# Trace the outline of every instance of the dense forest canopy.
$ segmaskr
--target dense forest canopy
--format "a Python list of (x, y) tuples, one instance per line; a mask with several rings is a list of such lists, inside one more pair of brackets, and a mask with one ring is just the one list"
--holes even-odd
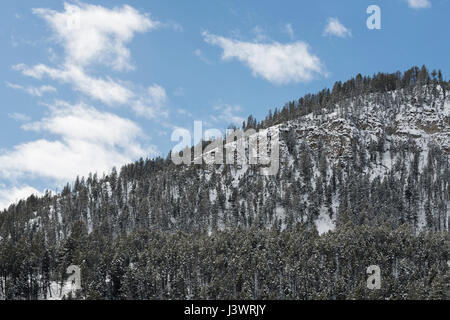
[(243, 128), (265, 128), (312, 113), (319, 114), (325, 109), (333, 108), (335, 104), (343, 100), (372, 93), (383, 93), (403, 89), (411, 90), (415, 87), (428, 85), (441, 86), (444, 90), (444, 95), (450, 89), (450, 83), (444, 80), (441, 70), (434, 70), (430, 73), (424, 64), (421, 68), (416, 66), (402, 73), (398, 71), (394, 73), (379, 73), (372, 76), (363, 76), (359, 74), (355, 77), (345, 82), (338, 81), (333, 86), (331, 90), (327, 88), (315, 94), (307, 94), (296, 101), (291, 101), (287, 103), (281, 108), (276, 108), (272, 113), (271, 109), (265, 119), (259, 122), (250, 114), (247, 121), (243, 123)]

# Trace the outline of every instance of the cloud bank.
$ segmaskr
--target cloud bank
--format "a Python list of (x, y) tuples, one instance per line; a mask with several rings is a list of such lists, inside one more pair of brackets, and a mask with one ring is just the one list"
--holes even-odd
[(132, 121), (107, 112), (101, 112), (90, 106), (82, 104), (70, 105), (64, 102), (58, 102), (57, 104), (50, 106), (50, 115), (37, 122), (27, 123), (21, 126), (23, 130), (30, 131), (55, 137), (55, 139), (41, 139), (17, 145), (12, 150), (0, 152), (0, 177), (13, 181), (23, 178), (49, 178), (60, 184), (73, 180), (77, 175), (86, 175), (94, 171), (102, 173), (107, 172), (114, 166), (119, 166), (141, 157), (156, 155), (157, 151), (153, 146), (143, 146), (139, 141), (144, 135), (141, 128)]

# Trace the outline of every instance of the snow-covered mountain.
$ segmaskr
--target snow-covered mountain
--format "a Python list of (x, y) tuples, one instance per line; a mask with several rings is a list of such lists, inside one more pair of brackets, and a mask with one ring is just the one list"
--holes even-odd
[[(59, 274), (71, 263), (89, 265), (91, 247), (114, 242), (113, 247), (122, 250), (120, 239), (141, 232), (162, 232), (168, 237), (181, 231), (189, 235), (206, 234), (214, 240), (218, 230), (232, 233), (242, 229), (252, 234), (257, 230), (295, 230), (299, 227), (333, 238), (332, 230), (350, 232), (356, 228), (386, 226), (394, 231), (407, 224), (415, 235), (425, 230), (448, 235), (450, 215), (450, 100), (447, 83), (429, 79), (413, 85), (392, 86), (391, 82), (410, 82), (406, 72), (403, 77), (378, 76), (387, 83), (380, 89), (373, 89), (379, 82), (359, 78), (334, 90), (299, 99), (257, 124), (250, 116), (245, 129), (254, 128), (258, 139), (279, 134), (278, 152), (279, 168), (274, 175), (261, 175), (261, 165), (249, 164), (249, 149), (244, 155), (246, 161), (235, 164), (205, 164), (175, 165), (171, 159), (140, 160), (100, 177), (94, 174), (78, 179), (57, 195), (48, 194), (40, 198), (32, 197), (11, 207), (0, 214), (0, 244), (20, 249), (19, 241), (25, 247), (40, 243), (47, 248), (40, 261), (50, 261), (47, 279), (39, 272), (39, 279), (46, 279), (47, 288), (61, 280), (50, 275)], [(106, 270), (101, 279), (93, 273), (87, 276), (106, 285), (122, 285), (113, 275), (117, 267), (99, 263)], [(134, 274), (141, 253), (137, 250), (133, 259), (117, 258), (116, 263)], [(226, 142), (225, 148), (239, 144), (240, 140)], [(216, 151), (205, 152), (205, 160), (214, 156)], [(89, 288), (97, 295), (102, 295), (103, 289)], [(394, 259), (389, 261), (395, 271), (398, 261)], [(447, 243), (444, 235), (437, 242)], [(347, 288), (351, 292), (356, 289), (352, 285)], [(438, 256), (439, 261), (447, 258)]]
[[(56, 197), (44, 197), (26, 222), (27, 227), (49, 227), (59, 231), (53, 236), (57, 239), (64, 239), (70, 231), (72, 222), (82, 219), (90, 232), (107, 222), (114, 234), (142, 227), (165, 230), (222, 229), (235, 226), (248, 227), (255, 224), (268, 227), (276, 225), (282, 229), (297, 222), (314, 223), (322, 233), (334, 228), (342, 217), (360, 223), (364, 220), (398, 224), (409, 222), (419, 229), (428, 226), (436, 230), (448, 229), (450, 188), (449, 154), (450, 150), (450, 103), (440, 86), (434, 87), (429, 86), (381, 93), (375, 93), (349, 98), (323, 109), (267, 128), (259, 128), (258, 136), (277, 131), (280, 137), (279, 150), (280, 168), (275, 176), (262, 176), (257, 165), (248, 165), (174, 165), (170, 160), (142, 161), (123, 167), (119, 175), (116, 171), (99, 179), (95, 174), (85, 179), (79, 179)], [(388, 191), (386, 195), (379, 194), (380, 188)]]
[[(431, 87), (424, 86), (410, 90), (399, 90), (381, 94), (377, 93), (344, 100), (323, 110), (317, 114), (311, 113), (259, 131), (255, 136), (272, 136), (274, 131), (279, 133), (282, 138), (279, 145), (281, 172), (295, 177), (287, 179), (283, 177), (275, 182), (276, 198), (271, 191), (263, 194), (274, 206), (274, 215), (282, 228), (286, 225), (286, 212), (291, 209), (285, 202), (293, 196), (291, 187), (297, 182), (306, 183), (302, 176), (302, 161), (307, 160), (310, 171), (309, 181), (322, 181), (319, 185), (311, 184), (309, 192), (322, 194), (331, 180), (336, 178), (336, 171), (345, 169), (351, 164), (367, 185), (393, 177), (398, 185), (399, 191), (407, 192), (410, 183), (439, 183), (438, 189), (444, 192), (439, 198), (440, 202), (433, 205), (440, 210), (436, 229), (447, 229), (450, 215), (449, 195), (450, 113), (450, 103), (441, 86)], [(320, 213), (315, 222), (320, 234), (335, 227), (339, 205), (341, 198), (333, 192), (332, 198), (328, 205), (320, 201), (318, 209)], [(419, 230), (427, 226), (426, 208), (433, 215), (434, 210), (428, 202), (422, 188), (415, 195), (415, 207), (407, 210), (414, 210), (414, 224)], [(241, 165), (230, 169), (230, 181), (232, 186), (238, 190), (242, 184), (248, 184), (247, 180), (249, 175), (257, 174), (247, 165)], [(300, 192), (301, 201), (305, 207), (311, 206), (313, 196), (304, 192)], [(236, 163), (249, 162), (248, 145), (252, 135), (246, 138), (246, 160), (238, 159)], [(433, 172), (426, 179), (419, 181), (418, 177), (428, 172)], [(237, 142), (225, 143), (225, 150), (230, 145), (235, 146)], [(223, 166), (219, 166), (218, 173), (226, 172)], [(344, 173), (342, 182), (351, 178)], [(211, 150), (203, 157), (211, 159)], [(271, 179), (266, 177), (262, 183), (270, 183)], [(215, 192), (210, 192), (210, 198), (215, 198)], [(307, 153), (306, 157), (301, 156), (302, 152)], [(229, 191), (226, 198), (232, 197)], [(280, 198), (279, 202), (273, 199)]]
[[(321, 115), (310, 114), (279, 125), (280, 130), (290, 139), (295, 151), (290, 153), (286, 143), (282, 144), (282, 156), (286, 157), (286, 163), (291, 165), (298, 159), (294, 156), (300, 151), (300, 145), (304, 142), (314, 155), (324, 152), (324, 157), (330, 166), (342, 166), (360, 161), (361, 171), (371, 183), (376, 179), (385, 179), (393, 173), (403, 185), (398, 186), (406, 190), (407, 175), (422, 174), (428, 170), (433, 172), (434, 160), (434, 151), (439, 153), (438, 171), (429, 177), (433, 182), (442, 179), (444, 208), (440, 228), (447, 228), (450, 215), (449, 190), (450, 176), (448, 176), (450, 148), (450, 101), (444, 97), (444, 93), (440, 87), (433, 89), (423, 87), (409, 93), (404, 90), (390, 92), (386, 94), (372, 94), (347, 101), (330, 111), (325, 110)], [(423, 193), (419, 197), (418, 227), (422, 228), (426, 226), (426, 222)], [(330, 222), (326, 213), (323, 209), (318, 222), (319, 231), (335, 225), (335, 219)], [(320, 177), (320, 168), (315, 168), (314, 177)], [(328, 181), (332, 174), (328, 169), (327, 175)], [(419, 170), (415, 174), (412, 170)]]

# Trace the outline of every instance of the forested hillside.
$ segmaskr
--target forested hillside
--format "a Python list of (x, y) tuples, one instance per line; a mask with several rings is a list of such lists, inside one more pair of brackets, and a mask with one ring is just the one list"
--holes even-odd
[[(258, 122), (250, 115), (243, 128), (280, 130), (280, 169), (275, 176), (260, 176), (257, 165), (174, 165), (170, 158), (141, 160), (105, 174), (92, 174), (67, 185), (61, 193), (29, 198), (11, 206), (0, 214), (0, 299), (47, 299), (50, 284), (63, 282), (67, 266), (73, 264), (81, 266), (83, 286), (77, 298), (132, 299), (334, 299), (377, 298), (390, 299), (449, 299), (450, 221), (450, 84), (442, 79), (442, 72), (415, 67), (403, 73), (379, 74), (369, 77), (357, 76), (349, 81), (289, 103)], [(366, 288), (366, 268), (370, 265), (380, 265), (384, 283), (380, 290), (372, 291)]]

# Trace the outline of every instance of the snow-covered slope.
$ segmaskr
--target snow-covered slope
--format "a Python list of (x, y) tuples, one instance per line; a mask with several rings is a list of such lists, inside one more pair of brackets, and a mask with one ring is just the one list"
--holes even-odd
[[(330, 181), (332, 173), (330, 167), (344, 167), (355, 159), (355, 143), (358, 147), (358, 158), (365, 157), (367, 162), (362, 171), (372, 183), (376, 177), (383, 179), (393, 172), (399, 177), (411, 171), (410, 163), (406, 163), (403, 172), (393, 167), (405, 157), (411, 160), (417, 154), (419, 172), (423, 172), (428, 164), (428, 156), (432, 147), (441, 150), (447, 159), (445, 165), (448, 169), (448, 156), (450, 152), (450, 101), (445, 96), (440, 86), (434, 89), (423, 87), (411, 92), (403, 90), (390, 92), (386, 94), (369, 94), (365, 96), (347, 100), (323, 111), (319, 114), (309, 114), (260, 131), (257, 135), (266, 135), (278, 130), (283, 138), (280, 142), (280, 158), (281, 168), (301, 166), (299, 154), (306, 145), (308, 152), (313, 156), (323, 152), (328, 167), (326, 181)], [(336, 222), (336, 215), (331, 218), (328, 211), (322, 206), (320, 214), (315, 223), (320, 233), (333, 229)], [(233, 185), (237, 186), (250, 167), (244, 165), (233, 171)], [(423, 228), (426, 224), (423, 202), (420, 206), (418, 226)], [(316, 161), (313, 161), (313, 179), (320, 177), (319, 160), (318, 155)], [(448, 229), (450, 207), (445, 209), (447, 215), (441, 219)], [(284, 208), (277, 206), (276, 215), (284, 219)], [(332, 207), (336, 212), (339, 203), (339, 198), (334, 196)], [(408, 150), (400, 150), (406, 146)], [(305, 198), (305, 204), (309, 201)]]
[[(380, 93), (369, 93), (342, 100), (311, 113), (259, 130), (257, 134), (261, 138), (279, 133), (279, 169), (275, 175), (261, 175), (261, 167), (241, 162), (236, 165), (206, 165), (178, 166), (167, 160), (140, 162), (123, 167), (119, 173), (115, 172), (100, 178), (94, 175), (75, 183), (66, 193), (44, 199), (37, 209), (20, 209), (27, 217), (26, 228), (44, 230), (47, 238), (58, 243), (69, 236), (75, 223), (81, 221), (89, 234), (98, 230), (108, 230), (113, 236), (143, 228), (147, 229), (192, 231), (201, 230), (212, 232), (217, 229), (256, 226), (262, 228), (274, 227), (285, 228), (300, 222), (317, 228), (320, 233), (326, 232), (340, 223), (401, 225), (408, 222), (418, 229), (427, 227), (436, 230), (448, 229), (450, 210), (450, 100), (438, 85)], [(0, 235), (5, 238), (11, 237), (7, 231)], [(204, 158), (213, 157), (211, 152)], [(227, 147), (237, 143), (231, 141)]]

